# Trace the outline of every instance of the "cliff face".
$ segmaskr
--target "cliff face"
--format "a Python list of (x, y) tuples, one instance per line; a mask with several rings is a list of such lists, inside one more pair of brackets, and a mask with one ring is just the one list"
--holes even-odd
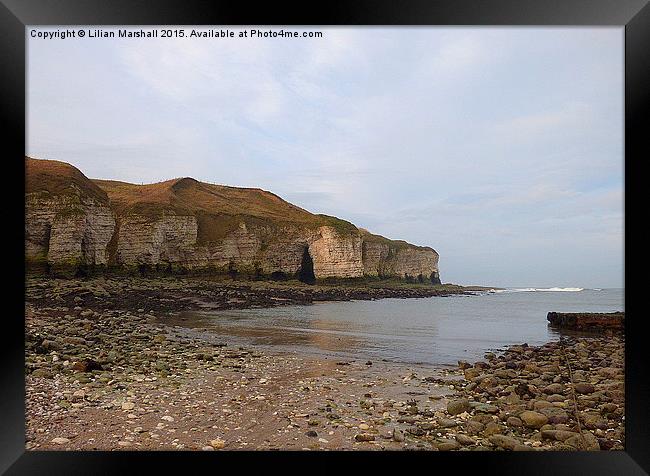
[(173, 270), (182, 269), (222, 272), (240, 272), (269, 275), (276, 273), (295, 276), (308, 265), (316, 278), (353, 278), (365, 276), (424, 277), (438, 283), (438, 255), (433, 249), (387, 239), (360, 229), (348, 222), (324, 215), (314, 215), (266, 191), (205, 184), (188, 178), (141, 186), (119, 182), (87, 179), (79, 170), (65, 163), (26, 158), (26, 258), (28, 263), (35, 262), (56, 266), (105, 265), (129, 268), (154, 267)]

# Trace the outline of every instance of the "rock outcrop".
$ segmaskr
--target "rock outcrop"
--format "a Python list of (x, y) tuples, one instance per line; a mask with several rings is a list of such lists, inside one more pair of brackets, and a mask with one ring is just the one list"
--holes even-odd
[(578, 330), (598, 331), (607, 330), (624, 330), (625, 324), (625, 312), (599, 313), (567, 313), (549, 312), (546, 317), (551, 326), (565, 329)]
[(177, 179), (150, 185), (137, 185), (113, 181), (87, 179), (77, 168), (61, 162), (26, 158), (26, 262), (63, 267), (103, 266), (135, 269), (186, 270), (273, 275), (298, 276), (307, 265), (315, 278), (359, 278), (365, 276), (396, 277), (439, 282), (438, 255), (435, 250), (385, 238), (368, 232), (338, 218), (310, 213), (285, 201), (273, 194), (259, 189), (239, 188), (202, 183), (190, 178)]

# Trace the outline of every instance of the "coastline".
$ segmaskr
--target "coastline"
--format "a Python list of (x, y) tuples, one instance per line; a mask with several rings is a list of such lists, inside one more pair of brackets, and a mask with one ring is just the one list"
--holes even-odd
[[(392, 290), (352, 287), (313, 287), (263, 283), (229, 283), (172, 279), (159, 281), (139, 279), (48, 280), (31, 278), (27, 279), (26, 330), (27, 449), (84, 450), (341, 449), (368, 450), (425, 449), (430, 450), (551, 449), (623, 449), (624, 439), (622, 338), (580, 337), (536, 347), (515, 346), (476, 364), (461, 363), (461, 368), (437, 368), (386, 362), (341, 361), (304, 355), (272, 352), (197, 341), (159, 322), (181, 309), (204, 309), (210, 299), (209, 309), (309, 303), (321, 300), (379, 299), (394, 291), (400, 297), (422, 297), (416, 287)], [(574, 370), (572, 382), (562, 357), (568, 356)], [(438, 296), (449, 295), (449, 291), (426, 289)], [(584, 392), (573, 398), (576, 382)], [(574, 418), (576, 403), (581, 424)]]

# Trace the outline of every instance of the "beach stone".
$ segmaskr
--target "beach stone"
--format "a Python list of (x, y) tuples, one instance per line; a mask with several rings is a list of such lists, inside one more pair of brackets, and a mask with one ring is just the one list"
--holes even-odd
[(478, 412), (494, 414), (498, 412), (498, 408), (496, 405), (483, 403), (476, 403), (472, 402), (471, 406), (473, 410), (477, 411)]
[(500, 434), (504, 432), (505, 428), (501, 425), (495, 422), (491, 422), (486, 425), (484, 430), (483, 433), (485, 436), (488, 436), (496, 434)]
[(574, 387), (575, 391), (580, 394), (591, 394), (595, 392), (595, 386), (589, 383), (578, 383), (574, 385)]
[(548, 422), (548, 417), (541, 413), (533, 411), (525, 411), (518, 415), (526, 427), (531, 428), (540, 428)]
[(567, 412), (561, 408), (554, 406), (551, 406), (543, 408), (538, 412), (548, 417), (548, 423), (555, 424), (564, 424), (568, 422), (570, 418)]
[(512, 416), (507, 418), (506, 423), (508, 426), (519, 427), (523, 426), (523, 423), (520, 418), (519, 418)]
[[(441, 418), (439, 421), (439, 425), (444, 428), (451, 428), (456, 426), (459, 424), (454, 420), (445, 418)], [(431, 427), (427, 429), (435, 429), (435, 425), (433, 423)]]
[(80, 361), (75, 362), (72, 367), (73, 370), (84, 373), (86, 372), (90, 372), (94, 370), (102, 370), (102, 366), (97, 361), (87, 358)]
[(553, 383), (542, 389), (543, 393), (548, 394), (563, 394), (565, 391), (565, 387), (563, 384), (557, 383)]
[(455, 440), (447, 439), (443, 439), (436, 442), (435, 445), (438, 449), (440, 451), (450, 451), (459, 449), (461, 445)]
[(566, 398), (564, 395), (556, 394), (550, 394), (546, 399), (547, 401), (551, 403), (556, 402), (561, 402), (566, 400)]
[(584, 432), (581, 434), (577, 433), (564, 441), (564, 443), (576, 449), (590, 451), (596, 451), (600, 450), (600, 445), (597, 438), (589, 432)]
[(84, 400), (86, 396), (86, 394), (84, 390), (76, 390), (72, 395), (72, 400), (75, 401)]
[(466, 435), (462, 434), (457, 434), (455, 437), (458, 442), (462, 445), (465, 446), (474, 445), (476, 444), (476, 440)]
[(447, 412), (451, 415), (456, 415), (461, 413), (470, 411), (471, 407), (468, 399), (464, 398), (462, 399), (457, 399), (449, 401), (447, 405)]
[(617, 405), (613, 403), (606, 403), (601, 406), (600, 410), (603, 415), (614, 413), (618, 409), (618, 405)]
[[(440, 423), (438, 425), (434, 422), (418, 422), (416, 423), (418, 427), (424, 430), (429, 431), (437, 429), (439, 426), (446, 427), (442, 423), (442, 421), (446, 419), (441, 419)], [(455, 426), (456, 422), (452, 420), (447, 420), (445, 421), (450, 421), (454, 424), (450, 426)]]
[(54, 351), (59, 351), (61, 350), (61, 346), (56, 342), (52, 340), (44, 339), (40, 345), (40, 346), (43, 350), (47, 352)]
[(31, 376), (41, 378), (47, 378), (49, 379), (53, 378), (53, 374), (50, 370), (43, 368), (38, 368), (31, 373)]
[(495, 446), (509, 450), (514, 450), (515, 447), (520, 444), (520, 441), (513, 437), (502, 435), (491, 435), (488, 440)]
[(608, 426), (607, 422), (600, 414), (590, 413), (583, 413), (579, 416), (581, 420), (587, 429), (597, 429), (606, 430)]
[(541, 431), (543, 439), (547, 439), (560, 441), (564, 441), (571, 437), (576, 435), (576, 433), (571, 431), (561, 430), (543, 430)]
[(480, 369), (474, 368), (467, 368), (469, 369), (465, 369), (464, 374), (465, 379), (471, 381), (478, 377), (482, 373)]

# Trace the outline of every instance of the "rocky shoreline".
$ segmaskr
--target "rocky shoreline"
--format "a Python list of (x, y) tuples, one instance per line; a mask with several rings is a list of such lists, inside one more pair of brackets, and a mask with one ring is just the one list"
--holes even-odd
[(571, 336), (537, 347), (518, 345), (473, 364), (459, 362), (459, 368), (434, 368), (383, 362), (340, 361), (234, 347), (227, 342), (207, 343), (164, 323), (164, 319), (180, 310), (298, 304), (331, 299), (376, 299), (397, 291), (403, 297), (434, 289), (410, 288), (388, 291), (374, 288), (285, 286), (262, 283), (239, 284), (201, 281), (124, 279), (60, 280), (28, 278), (26, 289), (26, 448), (32, 450), (217, 450), (221, 449), (314, 450), (624, 450), (624, 336)]

